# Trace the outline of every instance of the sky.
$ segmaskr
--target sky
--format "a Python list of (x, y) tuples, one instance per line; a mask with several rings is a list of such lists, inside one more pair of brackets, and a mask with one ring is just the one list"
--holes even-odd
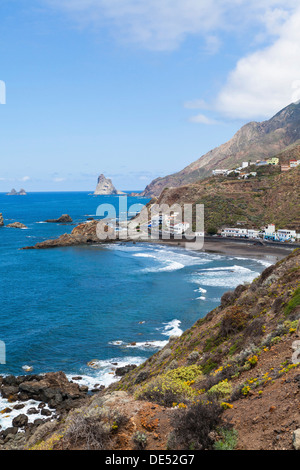
[(1, 0), (0, 9), (0, 192), (23, 188), (29, 191), (91, 191), (95, 189), (98, 175), (102, 173), (111, 179), (118, 190), (141, 190), (154, 179), (180, 170), (213, 148), (229, 140), (240, 127), (250, 121), (260, 121), (268, 119), (281, 109), (300, 98), (300, 5), (292, 0), (109, 0)]

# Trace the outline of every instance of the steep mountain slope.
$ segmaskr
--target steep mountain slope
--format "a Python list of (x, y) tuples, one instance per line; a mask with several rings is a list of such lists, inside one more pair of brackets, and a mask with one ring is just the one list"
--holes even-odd
[(143, 195), (148, 196), (158, 196), (165, 187), (176, 187), (191, 183), (204, 178), (210, 175), (213, 169), (219, 168), (228, 169), (238, 166), (244, 161), (254, 161), (276, 155), (300, 139), (300, 102), (291, 104), (279, 112), (269, 120), (260, 123), (256, 122), (251, 122), (242, 127), (228, 142), (212, 150), (179, 172), (162, 178), (157, 178), (145, 188)]
[(205, 204), (205, 230), (207, 231), (212, 228), (216, 230), (225, 225), (229, 226), (234, 225), (239, 221), (250, 228), (257, 228), (273, 222), (277, 228), (288, 228), (300, 231), (300, 167), (279, 174), (277, 167), (262, 167), (259, 171), (262, 175), (244, 180), (239, 180), (235, 178), (220, 178), (211, 177), (199, 182), (175, 188), (165, 189), (157, 200), (157, 204), (167, 204), (171, 206), (176, 203), (182, 204), (186, 203), (199, 204)]

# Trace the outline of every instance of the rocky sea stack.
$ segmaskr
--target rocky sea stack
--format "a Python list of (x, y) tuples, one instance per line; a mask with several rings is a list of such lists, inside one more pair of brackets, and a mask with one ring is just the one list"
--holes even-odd
[(3, 226), (4, 226), (4, 222), (2, 213), (0, 213), (0, 227)]
[(96, 190), (95, 189), (94, 195), (118, 195), (125, 194), (122, 192), (117, 190), (114, 186), (111, 180), (112, 179), (106, 178), (102, 173), (98, 178)]
[(25, 191), (22, 187), (18, 193), (15, 189), (14, 187), (9, 193), (6, 194), (10, 196), (13, 195), (27, 195), (26, 191)]

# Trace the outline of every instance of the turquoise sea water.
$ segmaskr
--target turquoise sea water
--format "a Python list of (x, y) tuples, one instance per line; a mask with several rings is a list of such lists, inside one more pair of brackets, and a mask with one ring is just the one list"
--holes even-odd
[[(0, 374), (25, 374), (21, 366), (28, 365), (33, 367), (33, 374), (61, 370), (70, 375), (83, 375), (87, 383), (109, 383), (113, 378), (113, 367), (131, 363), (139, 364), (165, 344), (171, 334), (178, 334), (188, 328), (198, 319), (217, 306), (223, 293), (244, 282), (249, 282), (261, 272), (267, 264), (259, 261), (204, 253), (194, 253), (183, 248), (143, 243), (113, 243), (102, 246), (90, 246), (24, 251), (19, 248), (72, 231), (74, 226), (42, 223), (45, 219), (58, 218), (61, 214), (68, 213), (76, 224), (94, 216), (100, 203), (112, 203), (118, 208), (118, 196), (93, 197), (87, 193), (33, 193), (26, 196), (6, 196), (0, 193), (0, 210), (3, 214), (5, 223), (17, 221), (27, 224), (28, 230), (0, 228), (0, 282), (1, 318), (0, 339), (6, 343), (6, 365), (0, 365)], [(86, 364), (93, 359), (98, 359), (98, 369), (92, 369)], [(145, 204), (147, 199), (128, 198), (129, 205), (139, 202)]]

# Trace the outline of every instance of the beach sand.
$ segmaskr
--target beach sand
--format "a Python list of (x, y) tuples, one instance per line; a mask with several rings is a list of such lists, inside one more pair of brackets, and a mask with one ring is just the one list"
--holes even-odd
[[(232, 240), (217, 238), (212, 241), (205, 241), (202, 249), (198, 250), (193, 247), (193, 243), (181, 240), (148, 240), (147, 243), (157, 243), (163, 245), (178, 246), (197, 251), (203, 251), (209, 253), (216, 253), (231, 256), (237, 256), (260, 259), (263, 259), (273, 264), (289, 255), (296, 247), (290, 246), (283, 246), (257, 245), (252, 242), (240, 242), (236, 240)], [(190, 244), (191, 248), (188, 248)]]

